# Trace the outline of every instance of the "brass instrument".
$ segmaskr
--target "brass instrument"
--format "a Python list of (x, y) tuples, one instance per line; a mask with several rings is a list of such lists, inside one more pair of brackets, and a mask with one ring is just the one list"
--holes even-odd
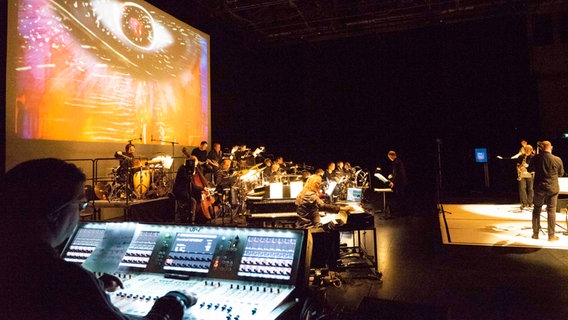
[(528, 156), (524, 154), (522, 162), (519, 165), (517, 162), (517, 176), (518, 174), (517, 180), (520, 181), (524, 178), (527, 177), (531, 177), (531, 175), (527, 170), (528, 164), (527, 166), (526, 160)]

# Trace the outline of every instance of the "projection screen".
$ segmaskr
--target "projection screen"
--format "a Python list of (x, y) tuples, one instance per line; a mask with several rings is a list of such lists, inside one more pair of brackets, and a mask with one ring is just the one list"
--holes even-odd
[(32, 150), (42, 149), (42, 156), (52, 156), (41, 147), (56, 145), (58, 155), (73, 156), (92, 156), (85, 152), (66, 152), (75, 149), (101, 150), (100, 144), (115, 143), (121, 145), (134, 139), (139, 144), (158, 145), (173, 142), (183, 145), (196, 145), (202, 140), (210, 137), (209, 36), (143, 1), (133, 0), (13, 0), (8, 4), (8, 22), (6, 119), (7, 165), (16, 161), (16, 155), (26, 155)]

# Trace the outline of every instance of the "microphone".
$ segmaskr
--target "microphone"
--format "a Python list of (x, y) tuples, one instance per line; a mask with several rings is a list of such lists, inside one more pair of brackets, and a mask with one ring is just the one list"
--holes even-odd
[(143, 141), (143, 138), (141, 133), (139, 139), (141, 141)]
[(153, 142), (154, 141), (153, 136), (152, 134), (151, 136), (151, 142)]

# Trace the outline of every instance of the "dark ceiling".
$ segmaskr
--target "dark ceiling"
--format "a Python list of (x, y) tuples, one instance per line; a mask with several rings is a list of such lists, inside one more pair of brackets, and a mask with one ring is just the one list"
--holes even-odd
[(254, 43), (273, 45), (284, 45), (298, 43), (312, 44), (333, 39), (350, 38), (371, 34), (383, 34), (452, 23), (519, 15), (524, 15), (547, 11), (550, 7), (564, 4), (567, 0), (421, 0), (262, 0), (148, 0), (148, 2), (186, 22), (208, 33), (214, 33), (221, 29), (235, 39), (249, 44)]

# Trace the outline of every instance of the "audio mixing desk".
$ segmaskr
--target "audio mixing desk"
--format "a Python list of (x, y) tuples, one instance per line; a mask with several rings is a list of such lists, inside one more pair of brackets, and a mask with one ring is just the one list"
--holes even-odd
[(155, 300), (172, 290), (183, 290), (194, 294), (197, 299), (192, 307), (186, 310), (184, 319), (225, 319), (230, 320), (263, 319), (278, 319), (299, 298), (298, 290), (305, 282), (305, 239), (304, 230), (236, 228), (146, 224), (129, 222), (115, 223), (93, 222), (81, 224), (74, 233), (62, 253), (64, 259), (81, 265), (86, 269), (96, 273), (107, 273), (117, 275), (123, 282), (124, 288), (110, 294), (111, 302), (125, 314), (143, 317), (151, 308)]

